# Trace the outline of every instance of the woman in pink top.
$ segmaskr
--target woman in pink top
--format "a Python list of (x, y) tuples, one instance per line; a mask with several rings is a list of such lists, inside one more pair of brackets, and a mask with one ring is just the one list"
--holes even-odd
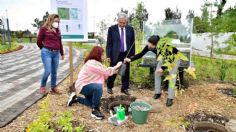
[(122, 63), (123, 62), (117, 62), (119, 63), (115, 66), (106, 68), (102, 63), (104, 60), (104, 51), (102, 47), (96, 46), (95, 46), (88, 55), (85, 60), (85, 63), (81, 69), (80, 73), (78, 74), (78, 78), (75, 84), (76, 92), (77, 94), (81, 94), (85, 96), (85, 98), (80, 97), (75, 94), (74, 92), (71, 94), (67, 104), (67, 106), (71, 106), (74, 103), (78, 102), (92, 108), (92, 111), (91, 116), (95, 118), (96, 119), (103, 119), (104, 115), (100, 112), (100, 100), (102, 96), (103, 91), (102, 89), (105, 79), (106, 79), (110, 76), (117, 73), (118, 70)]

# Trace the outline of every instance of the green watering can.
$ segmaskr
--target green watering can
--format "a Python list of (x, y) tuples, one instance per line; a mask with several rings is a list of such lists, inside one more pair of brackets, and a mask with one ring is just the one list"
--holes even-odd
[(117, 109), (116, 115), (116, 119), (121, 121), (125, 119), (125, 108), (120, 105)]

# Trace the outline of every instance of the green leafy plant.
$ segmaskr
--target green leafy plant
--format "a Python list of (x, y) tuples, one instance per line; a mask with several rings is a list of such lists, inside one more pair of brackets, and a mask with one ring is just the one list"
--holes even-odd
[(42, 102), (40, 105), (40, 107), (38, 119), (37, 119), (28, 125), (26, 129), (26, 132), (53, 132), (53, 130), (54, 129), (50, 128), (51, 119), (53, 114), (49, 111), (48, 110), (48, 95), (47, 98), (43, 101)]
[(84, 128), (84, 126), (80, 126), (80, 125), (76, 127), (73, 127), (72, 120), (73, 122), (72, 116), (73, 118), (73, 115), (71, 111), (66, 111), (62, 113), (60, 113), (58, 114), (58, 118), (57, 122), (58, 128), (64, 132), (74, 132), (72, 131), (78, 132), (82, 132)]
[(15, 50), (20, 46), (18, 44), (14, 42), (15, 43), (11, 43), (11, 47), (9, 47), (8, 43), (6, 44), (5, 45), (0, 43), (0, 54), (5, 53), (9, 51)]
[(233, 94), (236, 95), (236, 87), (234, 88), (233, 89)]
[(73, 131), (72, 122), (72, 112), (70, 111), (66, 111), (63, 113), (59, 113), (59, 118), (57, 122), (59, 128), (64, 132), (72, 132)]
[(75, 127), (75, 132), (83, 132), (84, 131), (84, 127), (82, 126), (77, 126), (79, 127)]
[(225, 63), (222, 59), (220, 69), (220, 80), (223, 81), (225, 80), (228, 67), (226, 63), (225, 65)]
[[(166, 68), (167, 72), (169, 72), (173, 70), (173, 69), (176, 65), (177, 61), (181, 60), (186, 61), (188, 61), (188, 58), (182, 53), (180, 51), (176, 54), (173, 53), (173, 49), (174, 47), (171, 42), (172, 39), (170, 38), (162, 38), (159, 43), (158, 46), (158, 52), (159, 56), (158, 56), (157, 60), (160, 61), (164, 60), (164, 64), (162, 66), (168, 67)], [(164, 81), (168, 80), (169, 82), (170, 87), (172, 88), (176, 87), (174, 85), (173, 79), (176, 78), (176, 74), (171, 74), (173, 75), (167, 75), (164, 80)], [(188, 69), (185, 69), (186, 73), (189, 73), (195, 80), (196, 76), (194, 72), (196, 70), (194, 69), (189, 67)]]
[(38, 118), (28, 125), (26, 129), (26, 132), (53, 132), (56, 130), (62, 131), (65, 132), (73, 132), (73, 131), (77, 132), (81, 132), (84, 130), (84, 126), (78, 125), (80, 126), (73, 127), (72, 120), (73, 115), (71, 111), (67, 111), (59, 113), (55, 118), (59, 119), (56, 122), (52, 120), (54, 114), (48, 110), (48, 95), (46, 98), (40, 105), (39, 115)]
[(190, 124), (190, 122), (185, 119), (185, 118), (181, 116), (176, 116), (178, 117), (173, 117), (169, 119), (165, 122), (166, 124), (175, 128), (179, 128), (181, 126), (186, 132), (186, 128), (188, 128)]

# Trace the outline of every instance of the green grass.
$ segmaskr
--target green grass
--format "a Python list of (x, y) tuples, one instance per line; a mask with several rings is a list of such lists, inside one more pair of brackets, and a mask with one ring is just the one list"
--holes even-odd
[(235, 47), (231, 47), (229, 46), (225, 48), (222, 48), (215, 50), (215, 53), (219, 54), (232, 55), (236, 55), (236, 48)]
[(0, 44), (0, 54), (5, 53), (9, 51), (10, 51), (14, 50), (18, 48), (18, 44), (14, 42), (12, 42), (11, 45), (10, 49), (8, 43), (4, 45), (5, 44)]
[[(192, 58), (194, 62), (196, 70), (195, 72), (197, 77), (197, 80), (210, 81), (216, 81), (221, 80), (227, 82), (236, 82), (236, 61), (230, 60), (212, 59), (205, 57), (193, 56)], [(225, 77), (224, 78), (220, 78), (224, 75), (225, 73)]]
[[(28, 37), (26, 38), (21, 38), (21, 43), (25, 43), (26, 44), (30, 43), (30, 41)], [(11, 40), (13, 42), (18, 42), (18, 39), (16, 37), (12, 37)], [(36, 43), (37, 39), (38, 38), (34, 37), (32, 39), (32, 43)]]
[[(217, 81), (221, 80), (225, 82), (236, 82), (236, 61), (229, 60), (213, 59), (207, 58), (209, 57), (192, 56), (192, 60), (194, 61), (196, 71), (195, 71), (197, 78), (197, 80), (192, 80), (195, 81)], [(149, 68), (139, 67), (138, 64), (142, 62), (142, 58), (131, 63), (130, 76), (130, 83), (136, 87), (148, 88), (153, 87), (153, 76), (150, 77), (149, 72)], [(80, 43), (76, 42), (78, 43), (72, 43), (73, 47), (81, 49), (86, 49), (86, 54), (91, 50), (94, 45), (89, 45), (85, 43)], [(140, 44), (136, 42), (136, 53), (139, 53), (142, 49)], [(120, 84), (120, 79), (118, 75), (117, 83)], [(105, 65), (108, 66), (108, 62), (105, 62)], [(105, 45), (103, 47), (105, 50)], [(189, 78), (191, 77), (186, 77)]]
[[(90, 45), (85, 43), (77, 42), (73, 42), (72, 45), (72, 47), (81, 49), (85, 49), (85, 50), (89, 51), (96, 45)], [(68, 45), (68, 44), (67, 43), (67, 45)]]

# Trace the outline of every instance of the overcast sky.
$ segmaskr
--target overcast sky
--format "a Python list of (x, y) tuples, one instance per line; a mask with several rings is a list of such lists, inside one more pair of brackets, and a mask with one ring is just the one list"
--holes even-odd
[[(88, 12), (88, 31), (96, 30), (97, 26), (101, 19), (105, 19), (107, 23), (112, 23), (114, 18), (116, 17), (116, 13), (120, 11), (121, 8), (127, 9), (131, 12), (138, 2), (143, 2), (146, 8), (149, 13), (149, 21), (154, 22), (164, 19), (164, 9), (169, 7), (175, 10), (177, 6), (182, 12), (182, 17), (185, 17), (189, 9), (194, 10), (195, 15), (202, 15), (200, 10), (201, 6), (204, 2), (203, 0), (162, 0), (164, 1), (158, 0), (87, 0)], [(0, 0), (0, 17), (5, 16), (6, 14), (6, 8), (7, 10), (7, 14), (9, 18), (11, 30), (22, 30), (29, 29), (32, 31), (36, 30), (31, 25), (37, 16), (40, 20), (47, 10), (50, 12), (50, 0)], [(231, 6), (232, 7), (236, 5), (236, 0), (227, 0), (227, 4), (225, 5), (225, 9)], [(210, 1), (212, 0), (207, 0)]]

